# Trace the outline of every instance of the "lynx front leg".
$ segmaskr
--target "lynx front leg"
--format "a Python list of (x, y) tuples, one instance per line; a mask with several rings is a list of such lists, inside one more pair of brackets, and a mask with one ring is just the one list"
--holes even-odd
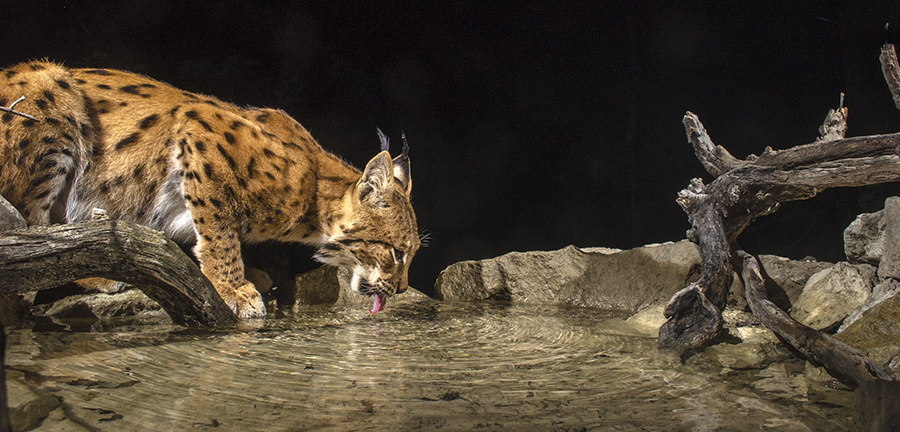
[(266, 310), (261, 296), (253, 284), (244, 278), (244, 270), (240, 250), (240, 244), (236, 234), (233, 230), (225, 229), (216, 229), (202, 225), (197, 227), (198, 237), (194, 252), (201, 265), (202, 272), (212, 283), (219, 294), (225, 302), (235, 313), (240, 318), (251, 318), (262, 317), (266, 315)]

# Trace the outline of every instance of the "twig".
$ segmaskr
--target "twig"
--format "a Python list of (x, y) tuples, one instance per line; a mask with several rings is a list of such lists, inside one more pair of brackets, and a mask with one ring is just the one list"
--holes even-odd
[(38, 121), (38, 119), (34, 117), (24, 113), (17, 111), (13, 109), (16, 104), (26, 99), (24, 95), (17, 100), (12, 103), (9, 107), (0, 106), (0, 111), (2, 111), (21, 116), (29, 120)]

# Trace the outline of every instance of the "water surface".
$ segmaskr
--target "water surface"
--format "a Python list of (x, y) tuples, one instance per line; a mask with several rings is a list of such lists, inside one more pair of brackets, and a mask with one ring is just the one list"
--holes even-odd
[(10, 330), (8, 364), (12, 370), (25, 371), (31, 385), (45, 387), (64, 399), (63, 408), (36, 429), (40, 431), (70, 430), (165, 431), (442, 430), (576, 431), (581, 430), (671, 431), (764, 430), (783, 431), (847, 431), (852, 415), (852, 393), (806, 380), (801, 361), (773, 365), (764, 370), (732, 371), (714, 367), (695, 369), (656, 349), (656, 340), (637, 334), (612, 314), (591, 309), (437, 302), (411, 305), (394, 305), (373, 317), (364, 310), (307, 309), (293, 317), (271, 318), (228, 332), (205, 332), (164, 325), (95, 323), (92, 328), (23, 328)]

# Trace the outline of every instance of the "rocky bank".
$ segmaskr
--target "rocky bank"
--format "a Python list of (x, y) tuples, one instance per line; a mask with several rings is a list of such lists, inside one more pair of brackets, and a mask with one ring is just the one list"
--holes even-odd
[[(673, 294), (700, 276), (701, 259), (697, 245), (685, 240), (623, 250), (569, 246), (556, 251), (513, 252), (491, 259), (454, 263), (438, 275), (434, 293), (438, 301), (492, 301), (596, 308), (621, 313), (621, 323), (630, 333), (655, 338), (665, 318), (662, 311)], [(834, 264), (812, 260), (798, 261), (770, 255), (759, 255), (770, 299), (803, 324), (835, 334), (837, 338), (864, 352), (896, 379), (900, 378), (900, 267), (900, 197), (887, 198), (883, 211), (860, 215), (844, 232), (847, 261)], [(165, 322), (168, 318), (159, 305), (131, 286), (114, 293), (86, 292), (74, 284), (55, 289), (24, 295), (0, 295), (0, 320), (5, 326), (30, 320), (49, 320), (60, 325), (90, 325), (108, 318), (125, 317), (143, 322)], [(724, 317), (728, 334), (719, 343), (686, 360), (692, 365), (723, 370), (762, 369), (793, 356), (774, 334), (759, 324), (749, 311), (740, 278), (735, 275)], [(305, 307), (370, 308), (372, 299), (351, 293), (348, 285), (349, 275), (343, 270), (325, 267), (297, 276), (286, 289), (291, 295), (280, 304), (269, 303), (273, 310), (300, 314)], [(46, 395), (18, 393), (16, 385), (10, 387), (12, 411), (25, 425), (59, 403)], [(406, 293), (392, 298), (388, 306), (409, 302), (436, 301), (412, 288)], [(264, 272), (248, 269), (248, 277), (266, 294), (272, 289), (271, 279)], [(808, 364), (808, 377), (818, 380), (832, 380), (819, 368)], [(0, 226), (21, 227), (22, 221), (6, 217), (0, 207)]]
[[(579, 248), (572, 246), (556, 251), (514, 252), (492, 259), (459, 262), (445, 269), (436, 280), (435, 297), (449, 301), (477, 301), (488, 300), (593, 307), (620, 311), (632, 315), (626, 321), (654, 338), (665, 319), (663, 309), (673, 294), (699, 277), (701, 261), (698, 246), (686, 240), (681, 242), (657, 244), (624, 251), (601, 248)], [(837, 338), (859, 349), (885, 368), (895, 379), (900, 378), (900, 282), (900, 198), (893, 197), (886, 200), (884, 209), (876, 213), (860, 215), (844, 232), (847, 262), (829, 263), (810, 260), (798, 261), (762, 254), (758, 259), (765, 274), (769, 298), (805, 325), (835, 334)], [(696, 361), (713, 361), (725, 368), (760, 368), (791, 355), (777, 337), (758, 323), (749, 312), (740, 278), (735, 276), (724, 318), (731, 338), (707, 349)]]

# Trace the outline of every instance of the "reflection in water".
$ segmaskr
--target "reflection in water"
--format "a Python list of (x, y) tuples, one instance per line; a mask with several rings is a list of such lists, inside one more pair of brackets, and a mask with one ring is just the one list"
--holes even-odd
[(13, 370), (24, 371), (34, 385), (42, 385), (64, 399), (64, 413), (46, 420), (37, 430), (70, 430), (75, 423), (97, 430), (271, 430), (550, 430), (703, 431), (752, 429), (802, 431), (846, 430), (852, 417), (850, 393), (809, 384), (802, 376), (802, 363), (774, 365), (763, 371), (728, 372), (695, 370), (656, 350), (656, 341), (628, 331), (621, 319), (590, 309), (498, 305), (428, 303), (390, 308), (372, 317), (367, 311), (307, 310), (293, 318), (268, 318), (256, 330), (208, 333), (163, 326), (140, 326), (89, 332), (44, 332), (28, 329), (12, 330), (8, 362)]

